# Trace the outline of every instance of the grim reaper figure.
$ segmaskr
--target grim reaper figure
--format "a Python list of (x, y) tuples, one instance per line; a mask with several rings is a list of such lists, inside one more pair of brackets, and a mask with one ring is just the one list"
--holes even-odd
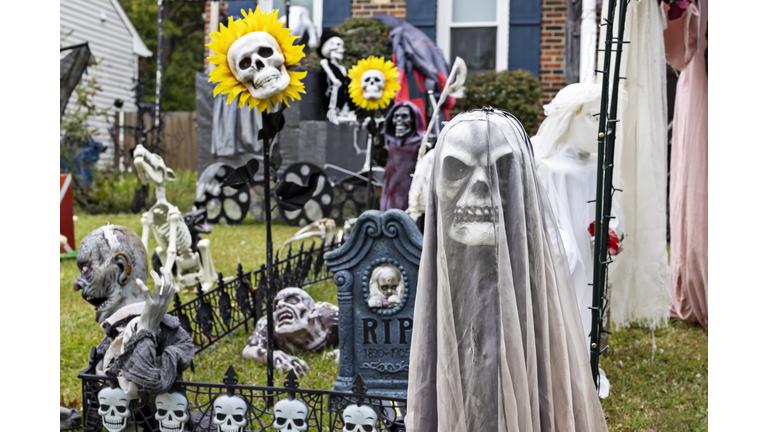
[(425, 222), (424, 245), (420, 266), (409, 375), (407, 430), (426, 432), (517, 431), (521, 432), (568, 431), (608, 431), (591, 374), (581, 323), (564, 250), (547, 197), (539, 188), (531, 144), (520, 122), (510, 114), (490, 108), (458, 114), (441, 132), (435, 150), (435, 160)]
[(409, 101), (403, 101), (393, 106), (387, 115), (385, 122), (384, 134), (388, 142), (387, 147), (388, 154), (385, 171), (382, 180), (382, 192), (380, 210), (385, 211), (392, 209), (406, 210), (408, 206), (408, 195), (417, 159), (421, 139), (425, 129), (422, 113), (416, 105)]

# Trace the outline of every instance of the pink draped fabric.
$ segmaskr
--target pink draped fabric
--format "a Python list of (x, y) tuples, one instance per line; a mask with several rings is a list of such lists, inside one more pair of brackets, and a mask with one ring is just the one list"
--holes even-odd
[(671, 162), (670, 197), (671, 263), (670, 292), (672, 304), (669, 315), (691, 322), (697, 322), (708, 330), (708, 75), (706, 71), (704, 53), (707, 46), (705, 35), (707, 28), (707, 0), (692, 3), (681, 18), (669, 22), (664, 34), (667, 62), (681, 72), (677, 85), (674, 116)]

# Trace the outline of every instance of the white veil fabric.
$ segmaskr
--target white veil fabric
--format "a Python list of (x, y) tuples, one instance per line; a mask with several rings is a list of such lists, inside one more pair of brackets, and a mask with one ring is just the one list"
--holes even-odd
[(426, 216), (423, 248), (414, 315), (409, 374), (407, 430), (416, 432), (531, 431), (608, 431), (591, 374), (587, 351), (565, 251), (546, 194), (540, 192), (531, 144), (520, 122), (508, 113), (488, 108), (459, 114), (442, 131), (437, 142)]

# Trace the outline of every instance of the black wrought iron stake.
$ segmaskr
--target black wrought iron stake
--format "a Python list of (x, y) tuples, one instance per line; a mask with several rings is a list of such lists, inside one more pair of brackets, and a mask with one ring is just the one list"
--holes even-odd
[[(599, 391), (598, 374), (598, 357), (607, 347), (600, 351), (600, 333), (608, 331), (601, 326), (604, 321), (607, 266), (612, 262), (608, 257), (609, 223), (611, 218), (612, 196), (614, 189), (612, 184), (617, 120), (617, 113), (619, 94), (619, 75), (623, 45), (630, 42), (623, 40), (628, 0), (619, 0), (619, 13), (616, 17), (616, 0), (608, 0), (608, 16), (603, 18), (606, 29), (603, 70), (595, 70), (603, 75), (598, 141), (598, 170), (596, 190), (595, 247), (593, 278), (592, 318), (590, 337), (590, 361), (593, 378)], [(618, 18), (618, 31), (615, 39), (613, 33), (613, 24)], [(612, 52), (617, 55), (612, 63)], [(613, 76), (609, 73), (613, 68)], [(609, 83), (611, 88), (609, 93)]]
[(273, 300), (274, 296), (272, 279), (273, 259), (273, 250), (271, 226), (271, 192), (270, 184), (271, 176), (270, 149), (271, 143), (274, 138), (265, 138), (263, 141), (263, 155), (264, 161), (263, 165), (264, 179), (264, 207), (266, 227), (266, 297), (267, 319), (267, 386), (272, 387), (274, 383), (274, 372), (273, 353), (274, 349), (273, 330)]

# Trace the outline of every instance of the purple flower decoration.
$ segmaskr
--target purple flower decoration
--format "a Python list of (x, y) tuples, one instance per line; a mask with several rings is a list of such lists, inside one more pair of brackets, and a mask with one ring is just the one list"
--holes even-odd
[(84, 126), (88, 127), (89, 125), (89, 123), (87, 122), (83, 124), (85, 125)]

